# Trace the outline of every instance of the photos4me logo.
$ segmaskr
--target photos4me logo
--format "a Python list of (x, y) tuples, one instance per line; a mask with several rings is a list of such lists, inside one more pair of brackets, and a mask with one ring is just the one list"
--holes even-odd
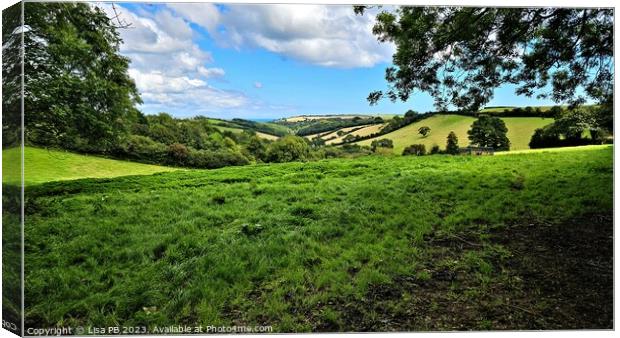
[(3, 319), (2, 322), (2, 327), (8, 330), (15, 331), (17, 331), (17, 326), (15, 323), (7, 321)]

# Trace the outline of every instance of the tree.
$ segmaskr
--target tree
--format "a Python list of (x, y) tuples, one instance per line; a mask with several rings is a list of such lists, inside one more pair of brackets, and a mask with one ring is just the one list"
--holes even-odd
[[(385, 75), (389, 90), (372, 92), (367, 98), (372, 105), (382, 98), (405, 101), (416, 91), (426, 92), (433, 96), (439, 111), (450, 105), (461, 109), (477, 111), (492, 98), (494, 89), (504, 84), (517, 84), (516, 94), (550, 99), (576, 106), (590, 98), (607, 107), (606, 112), (612, 115), (614, 66), (613, 53), (614, 10), (609, 8), (504, 8), (448, 7), (416, 7), (400, 6), (395, 11), (382, 10), (377, 14), (373, 32), (379, 41), (393, 43), (396, 47), (392, 66), (387, 67)], [(363, 15), (368, 6), (354, 6), (355, 13)]]
[(311, 150), (309, 144), (302, 138), (297, 136), (287, 135), (275, 141), (268, 146), (266, 158), (268, 162), (280, 162), (303, 161), (309, 159)]
[(459, 153), (459, 150), (458, 139), (456, 135), (452, 130), (447, 136), (446, 151), (447, 154), (455, 155)]
[(377, 150), (377, 148), (393, 148), (393, 141), (390, 139), (381, 139), (377, 140), (373, 140), (371, 143), (371, 149), (373, 152)]
[[(602, 117), (600, 113), (600, 107), (582, 107), (575, 109), (570, 109), (562, 114), (551, 124), (536, 130), (531, 139), (529, 144), (530, 148), (540, 148), (553, 147), (582, 145), (594, 143), (603, 143), (607, 130), (604, 126), (606, 122), (601, 120)], [(586, 131), (590, 134), (590, 138), (584, 138)]]
[[(107, 152), (114, 148), (128, 132), (129, 120), (136, 117), (135, 104), (142, 102), (133, 81), (128, 74), (129, 59), (119, 54), (120, 37), (115, 26), (102, 10), (89, 4), (79, 3), (59, 3), (27, 2), (25, 6), (24, 46), (25, 50), (24, 75), (26, 140), (31, 143), (60, 146), (82, 150)], [(3, 26), (3, 42), (9, 33)], [(20, 95), (12, 90), (7, 95)]]
[(414, 144), (409, 146), (404, 149), (402, 155), (412, 155), (421, 156), (426, 154), (426, 149), (424, 144)]
[(485, 115), (481, 115), (472, 125), (470, 130), (468, 131), (469, 139), (471, 144), (483, 147), (491, 147), (497, 150), (509, 150), (510, 142), (506, 135), (507, 129), (504, 121), (499, 118)]
[(268, 141), (262, 139), (255, 134), (249, 139), (249, 140), (246, 146), (247, 151), (251, 154), (254, 159), (260, 161), (265, 161), (267, 153), (267, 145)]
[(431, 129), (431, 128), (427, 126), (423, 126), (418, 129), (419, 134), (420, 134), (424, 137), (425, 137), (430, 133)]
[(2, 84), (3, 91), (2, 102), (2, 147), (7, 148), (16, 146), (21, 143), (21, 117), (22, 113), (21, 98), (21, 65), (22, 65), (20, 52), (21, 48), (21, 15), (22, 3), (18, 3), (7, 8), (2, 11)]

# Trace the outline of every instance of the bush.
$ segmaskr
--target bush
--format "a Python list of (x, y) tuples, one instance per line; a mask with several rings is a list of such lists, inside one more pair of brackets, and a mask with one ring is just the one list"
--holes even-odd
[(433, 145), (430, 151), (430, 154), (437, 154), (441, 153), (440, 147), (439, 146), (435, 144), (436, 145)]
[(280, 162), (303, 161), (309, 159), (311, 150), (309, 145), (303, 138), (296, 136), (288, 135), (270, 144), (267, 150), (266, 158), (268, 162)]
[(412, 155), (421, 156), (426, 154), (426, 149), (424, 144), (414, 144), (409, 146), (404, 149), (402, 155)]
[(430, 133), (431, 129), (431, 128), (427, 126), (423, 126), (418, 129), (419, 134), (420, 134), (424, 137), (425, 137)]
[(166, 160), (168, 149), (164, 144), (153, 141), (151, 138), (145, 136), (135, 135), (129, 135), (126, 139), (116, 151), (116, 152), (120, 157), (133, 159), (153, 163), (162, 163)]
[(600, 144), (602, 140), (594, 140), (590, 138), (583, 138), (581, 134), (565, 136), (559, 133), (557, 127), (553, 124), (542, 128), (536, 129), (529, 143), (529, 147), (533, 149), (540, 148), (544, 148), (565, 147), (586, 145), (593, 144)]
[(175, 143), (170, 145), (168, 151), (168, 155), (171, 160), (171, 164), (175, 164), (183, 166), (188, 164), (188, 159), (190, 156), (190, 151), (184, 144)]
[(371, 142), (371, 149), (373, 152), (377, 150), (377, 148), (393, 148), (393, 141), (390, 139), (378, 139), (380, 140), (375, 140)]

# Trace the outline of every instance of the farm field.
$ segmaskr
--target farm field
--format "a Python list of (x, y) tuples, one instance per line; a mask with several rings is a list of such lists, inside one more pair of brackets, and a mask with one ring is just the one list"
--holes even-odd
[[(84, 178), (106, 178), (130, 175), (146, 175), (161, 172), (180, 170), (176, 168), (109, 159), (101, 157), (87, 156), (64, 151), (52, 150), (30, 147), (25, 147), (25, 185), (35, 184), (58, 180), (70, 180)], [(19, 184), (20, 180), (19, 168), (13, 169), (9, 167), (19, 163), (20, 153), (19, 147), (2, 151), (3, 161), (3, 183)]]
[[(28, 204), (26, 219), (26, 326), (191, 325), (272, 325), (275, 332), (497, 329), (612, 328), (613, 298), (612, 258), (613, 178), (612, 146), (602, 146), (579, 149), (487, 157), (454, 156), (396, 157), (368, 156), (360, 158), (222, 168), (214, 170), (187, 170), (140, 176), (51, 182), (27, 187)], [(46, 171), (33, 171), (32, 183), (51, 180)]]
[(379, 132), (386, 124), (374, 124), (354, 131), (341, 136), (331, 140), (327, 141), (326, 144), (330, 144), (339, 143), (346, 137), (346, 135), (350, 134), (354, 136), (366, 136), (375, 133)]
[(374, 115), (365, 115), (361, 114), (357, 115), (353, 114), (334, 114), (332, 115), (308, 115), (294, 116), (281, 119), (287, 122), (297, 122), (313, 120), (318, 120), (335, 118), (346, 119), (352, 119), (356, 117), (367, 118)]
[[(404, 148), (412, 144), (424, 144), (428, 152), (433, 145), (438, 145), (440, 148), (445, 149), (446, 139), (450, 131), (454, 131), (458, 138), (460, 146), (464, 147), (469, 144), (467, 132), (470, 128), (471, 124), (475, 121), (474, 117), (458, 115), (435, 115), (376, 138), (377, 139), (387, 138), (392, 140), (394, 144), (394, 153), (401, 154)], [(511, 143), (510, 150), (520, 150), (529, 148), (528, 144), (535, 129), (540, 128), (554, 121), (550, 118), (531, 117), (507, 117), (502, 119), (506, 124), (508, 131), (507, 136)], [(430, 134), (424, 137), (418, 133), (418, 129), (423, 126), (427, 126), (431, 128)], [(357, 144), (369, 146), (374, 139), (370, 139), (357, 142)]]
[[(308, 139), (312, 139), (318, 136), (322, 139), (326, 141), (327, 145), (342, 142), (343, 138), (350, 134), (353, 135), (364, 136), (372, 134), (377, 132), (387, 124), (369, 124), (371, 125), (354, 126), (352, 127), (340, 128), (332, 131), (314, 134), (308, 135), (304, 137)], [(340, 131), (344, 132), (344, 134), (340, 136), (336, 135)]]

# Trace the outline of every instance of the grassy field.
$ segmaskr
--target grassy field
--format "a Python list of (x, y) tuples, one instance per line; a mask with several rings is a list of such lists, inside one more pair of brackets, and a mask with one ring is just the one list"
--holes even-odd
[[(467, 132), (476, 118), (459, 115), (436, 115), (381, 136), (377, 139), (385, 138), (390, 139), (394, 142), (394, 153), (401, 154), (404, 148), (412, 144), (424, 144), (428, 152), (433, 145), (437, 145), (444, 150), (447, 136), (453, 130), (456, 134), (459, 141), (459, 145), (463, 147), (469, 144)], [(531, 118), (527, 117), (510, 117), (501, 119), (505, 121), (508, 131), (507, 135), (511, 143), (511, 150), (520, 150), (529, 148), (528, 144), (535, 129), (540, 128), (554, 121), (552, 119), (535, 117)], [(418, 129), (422, 126), (427, 126), (431, 128), (430, 134), (424, 137), (418, 133)], [(373, 139), (357, 142), (361, 145), (370, 145)]]
[(328, 144), (330, 144), (342, 142), (343, 139), (349, 134), (356, 136), (366, 136), (375, 133), (379, 132), (381, 128), (382, 128), (387, 124), (375, 124), (373, 125), (367, 126), (363, 128), (355, 130), (346, 134), (326, 142)]
[(332, 119), (333, 118), (348, 119), (352, 119), (356, 117), (365, 118), (369, 117), (374, 115), (366, 115), (362, 114), (358, 115), (352, 114), (335, 114), (331, 115), (306, 115), (294, 116), (281, 119), (287, 122), (298, 122), (310, 120)]
[[(373, 124), (369, 125), (365, 125), (349, 127), (337, 129), (332, 131), (314, 134), (304, 136), (308, 139), (319, 137), (326, 141), (326, 144), (330, 144), (342, 142), (343, 138), (350, 134), (353, 135), (365, 136), (377, 132), (387, 124)], [(337, 134), (340, 130), (344, 133), (342, 136), (338, 136)]]
[[(146, 175), (161, 172), (179, 170), (175, 168), (109, 159), (100, 157), (88, 156), (62, 151), (42, 149), (41, 148), (25, 147), (25, 184), (37, 184), (51, 181), (68, 180), (83, 178), (105, 178), (129, 175)], [(19, 147), (2, 151), (3, 161), (3, 183), (19, 184), (20, 178), (20, 171), (9, 168), (19, 163), (20, 154)]]
[[(592, 147), (567, 151), (481, 157), (458, 156), (394, 157), (369, 156), (360, 158), (159, 173), (154, 175), (56, 182), (27, 187), (26, 244), (26, 326), (43, 327), (53, 326), (210, 325), (273, 325), (274, 332), (497, 329), (612, 328), (613, 305), (612, 243), (613, 175), (612, 147)], [(49, 181), (50, 173), (40, 170), (33, 181)]]

